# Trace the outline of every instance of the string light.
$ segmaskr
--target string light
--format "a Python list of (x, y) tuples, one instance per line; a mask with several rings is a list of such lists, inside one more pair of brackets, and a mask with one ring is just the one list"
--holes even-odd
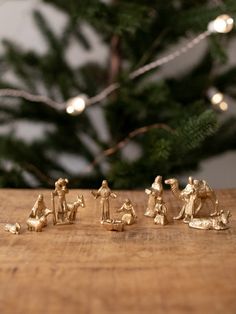
[(228, 109), (228, 103), (224, 101), (223, 101), (219, 104), (219, 108), (223, 111), (227, 111)]
[(66, 104), (66, 110), (68, 114), (73, 115), (79, 115), (85, 109), (88, 97), (84, 94), (81, 94), (77, 96), (68, 100)]
[(213, 106), (214, 104), (215, 108), (219, 109), (223, 111), (227, 111), (228, 109), (228, 103), (225, 101), (224, 96), (221, 92), (214, 87), (208, 88), (207, 95), (212, 104)]
[(228, 15), (224, 14), (219, 16), (214, 20), (212, 21), (208, 24), (208, 30), (212, 33), (226, 33), (230, 32), (233, 28), (234, 26), (234, 22), (233, 18)]
[[(8, 89), (0, 89), (0, 96), (16, 97), (20, 97), (34, 102), (39, 102), (44, 103), (53, 108), (59, 110), (63, 108), (66, 109), (66, 112), (71, 115), (78, 115), (82, 113), (86, 107), (94, 104), (100, 102), (109, 96), (113, 92), (121, 87), (120, 83), (116, 82), (107, 87), (96, 95), (90, 98), (86, 95), (82, 94), (70, 99), (64, 103), (59, 103), (53, 100), (48, 98), (47, 96), (35, 95), (22, 90)], [(203, 40), (213, 33), (227, 33), (231, 31), (234, 26), (234, 22), (233, 18), (226, 14), (224, 14), (219, 16), (214, 20), (209, 23), (207, 30), (197, 36), (185, 45), (173, 52), (161, 58), (147, 64), (130, 73), (129, 75), (129, 79), (132, 80), (150, 71), (175, 59), (186, 52), (191, 49), (198, 44)], [(211, 100), (212, 104), (217, 104), (223, 101), (222, 94), (219, 93), (214, 95)], [(225, 109), (225, 104), (221, 106)]]

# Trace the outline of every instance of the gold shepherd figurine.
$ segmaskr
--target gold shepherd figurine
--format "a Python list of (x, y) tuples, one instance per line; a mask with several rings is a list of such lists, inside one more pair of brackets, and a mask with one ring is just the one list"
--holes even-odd
[(161, 197), (163, 192), (162, 180), (162, 176), (157, 176), (154, 181), (150, 189), (145, 189), (145, 193), (149, 196), (148, 201), (148, 203), (146, 211), (144, 215), (148, 217), (154, 218), (155, 216), (155, 208), (157, 197)]
[(168, 224), (167, 213), (167, 207), (165, 203), (163, 201), (162, 197), (157, 197), (157, 201), (155, 207), (156, 217), (155, 215), (154, 222), (155, 224), (159, 224), (164, 225)]
[(101, 223), (102, 223), (107, 220), (110, 220), (110, 208), (109, 199), (110, 197), (115, 198), (118, 196), (110, 190), (107, 180), (103, 180), (102, 182), (102, 186), (100, 187), (98, 191), (90, 191), (96, 200), (99, 197), (101, 197), (100, 203), (101, 215)]
[[(68, 208), (65, 195), (69, 192), (68, 187), (67, 189), (68, 179), (59, 178), (55, 183), (55, 189), (52, 193), (52, 197), (53, 217), (53, 221), (54, 225), (57, 224), (66, 224), (70, 223), (67, 213), (68, 212)], [(58, 198), (57, 207), (56, 211), (55, 204), (55, 199), (56, 195)]]
[(128, 199), (126, 199), (124, 203), (121, 207), (121, 208), (116, 211), (119, 212), (125, 212), (121, 219), (125, 224), (130, 225), (135, 223), (137, 219), (137, 216), (133, 206), (130, 200)]

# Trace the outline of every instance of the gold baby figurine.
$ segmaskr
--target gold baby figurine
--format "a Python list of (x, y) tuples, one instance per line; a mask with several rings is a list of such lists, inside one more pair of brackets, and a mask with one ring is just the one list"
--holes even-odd
[(156, 215), (154, 219), (154, 223), (157, 224), (165, 225), (168, 224), (167, 213), (167, 207), (165, 203), (163, 201), (162, 197), (157, 197), (155, 208), (155, 211)]
[(96, 192), (94, 191), (90, 191), (96, 200), (99, 197), (101, 197), (100, 203), (101, 215), (101, 223), (102, 223), (107, 220), (110, 220), (110, 208), (109, 199), (110, 197), (115, 198), (118, 196), (110, 190), (112, 189), (109, 188), (107, 180), (103, 180), (102, 182), (102, 186)]
[(130, 225), (135, 223), (137, 219), (137, 216), (133, 206), (130, 200), (128, 199), (126, 199), (124, 203), (121, 207), (121, 208), (116, 211), (119, 212), (125, 212), (121, 219), (125, 224)]
[(144, 215), (148, 217), (154, 218), (155, 216), (155, 208), (157, 197), (161, 197), (163, 192), (162, 180), (162, 176), (157, 176), (154, 181), (150, 189), (145, 189), (145, 192), (148, 196), (148, 203), (146, 211)]

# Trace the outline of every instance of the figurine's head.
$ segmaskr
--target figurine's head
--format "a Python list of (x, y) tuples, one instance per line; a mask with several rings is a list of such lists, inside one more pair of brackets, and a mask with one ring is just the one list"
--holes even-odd
[(190, 176), (188, 179), (188, 183), (192, 185), (193, 183), (193, 177)]
[(108, 187), (108, 183), (107, 180), (103, 180), (102, 183), (102, 187)]
[(129, 205), (130, 203), (131, 205), (131, 203), (130, 199), (126, 198), (128, 199), (125, 199), (125, 203)]
[(39, 202), (42, 202), (43, 200), (43, 195), (41, 194), (39, 194), (38, 199)]
[(193, 183), (195, 187), (198, 187), (200, 185), (200, 181), (196, 179), (192, 181), (194, 182)]
[(156, 177), (154, 182), (156, 183), (160, 183), (162, 180), (162, 175), (161, 177), (160, 175)]

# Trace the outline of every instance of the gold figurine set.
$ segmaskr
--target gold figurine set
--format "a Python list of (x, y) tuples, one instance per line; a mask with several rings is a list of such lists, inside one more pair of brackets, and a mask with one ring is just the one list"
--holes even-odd
[[(189, 227), (198, 229), (211, 230), (223, 230), (228, 229), (229, 219), (231, 215), (230, 211), (225, 212), (224, 210), (219, 208), (219, 202), (215, 193), (205, 180), (197, 180), (189, 177), (188, 182), (185, 188), (180, 191), (178, 179), (172, 178), (165, 180), (165, 184), (169, 185), (173, 194), (182, 204), (179, 214), (172, 219), (177, 220), (182, 219)], [(77, 211), (79, 207), (85, 207), (85, 203), (83, 195), (78, 196), (74, 203), (68, 203), (66, 199), (66, 194), (68, 194), (68, 179), (59, 178), (55, 183), (55, 188), (51, 195), (51, 210), (46, 206), (43, 195), (40, 194), (30, 212), (26, 222), (28, 230), (39, 232), (48, 225), (48, 216), (52, 215), (53, 221), (53, 225), (60, 225), (73, 224), (76, 220)], [(110, 199), (116, 199), (117, 195), (109, 188), (107, 180), (103, 180), (100, 188), (96, 191), (90, 191), (95, 199), (99, 199), (101, 215), (100, 222), (104, 229), (110, 231), (125, 231), (125, 225), (131, 225), (137, 222), (138, 218), (136, 214), (135, 209), (130, 199), (125, 199), (123, 204), (115, 211), (122, 214), (119, 219), (112, 219), (110, 215)], [(168, 208), (163, 199), (163, 191), (162, 176), (157, 175), (150, 188), (144, 189), (148, 197), (147, 206), (144, 215), (153, 219), (154, 224), (159, 224), (163, 226), (169, 223), (168, 214)], [(211, 213), (206, 217), (197, 217), (204, 204), (208, 199), (211, 203)], [(15, 224), (6, 224), (4, 229), (14, 234), (20, 234), (21, 226), (17, 221)]]

